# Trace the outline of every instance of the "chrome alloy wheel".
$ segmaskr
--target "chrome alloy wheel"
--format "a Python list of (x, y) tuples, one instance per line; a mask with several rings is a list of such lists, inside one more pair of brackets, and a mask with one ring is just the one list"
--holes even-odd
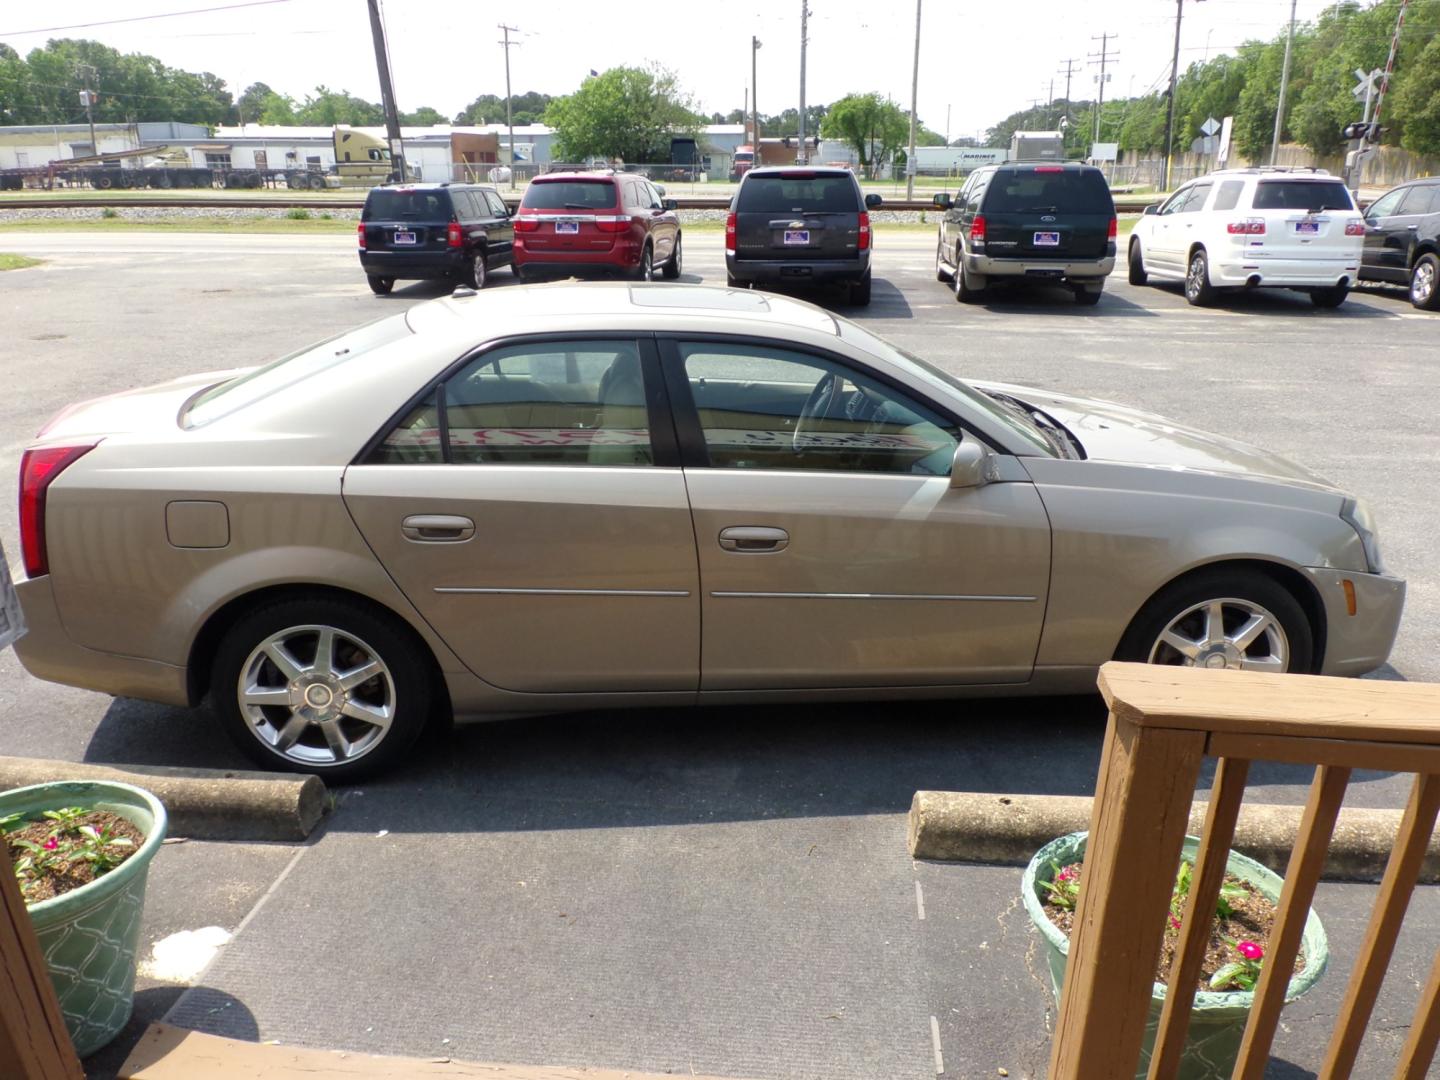
[(1149, 663), (1281, 673), (1287, 671), (1290, 651), (1288, 639), (1278, 619), (1270, 612), (1253, 601), (1235, 598), (1224, 598), (1205, 601), (1186, 609), (1171, 621), (1152, 646), (1148, 659)]
[(1430, 302), (1437, 285), (1436, 264), (1433, 260), (1426, 259), (1419, 262), (1413, 271), (1410, 292), (1412, 302), (1417, 306), (1422, 306)]
[(328, 766), (355, 760), (376, 747), (387, 735), (395, 712), (396, 694), (392, 673), (373, 648), (357, 637), (327, 625), (303, 625), (284, 629), (267, 637), (251, 653), (242, 667), (237, 689), (239, 707), (252, 734), (272, 751), (299, 765)]
[(1185, 285), (1187, 296), (1193, 298), (1200, 296), (1206, 285), (1207, 267), (1203, 255), (1197, 253), (1192, 259), (1189, 265)]

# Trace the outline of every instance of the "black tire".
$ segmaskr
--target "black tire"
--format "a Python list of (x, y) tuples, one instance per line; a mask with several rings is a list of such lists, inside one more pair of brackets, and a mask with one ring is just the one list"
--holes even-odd
[(324, 177), (318, 174), (313, 174), (308, 179), (308, 185), (311, 190), (319, 191), (324, 190), (326, 186)]
[(735, 289), (748, 289), (752, 287), (751, 283), (739, 279), (731, 275), (727, 272), (726, 282), (728, 288)]
[(1435, 253), (1426, 253), (1417, 260), (1411, 272), (1409, 288), (1409, 297), (1412, 304), (1416, 309), (1427, 311), (1440, 311), (1440, 260)]
[(512, 259), (512, 262), (509, 264), (512, 275), (518, 279), (524, 280), (525, 276), (522, 271), (520, 264)]
[(1164, 588), (1145, 605), (1132, 621), (1116, 651), (1115, 660), (1166, 663), (1165, 659), (1152, 659), (1152, 654), (1161, 649), (1159, 636), (1187, 610), (1212, 600), (1235, 599), (1257, 605), (1273, 615), (1282, 628), (1289, 647), (1287, 670), (1292, 673), (1312, 673), (1314, 657), (1314, 631), (1304, 611), (1291, 592), (1272, 578), (1253, 569), (1216, 567), (1194, 573)]
[(1213, 303), (1217, 296), (1217, 290), (1210, 284), (1208, 276), (1208, 256), (1203, 248), (1197, 248), (1192, 254), (1188, 263), (1184, 287), (1184, 291), (1187, 302), (1194, 306), (1207, 306)]
[(1312, 289), (1309, 294), (1312, 302), (1317, 308), (1328, 309), (1339, 308), (1345, 301), (1349, 292), (1348, 287), (1340, 286), (1326, 288)]
[(107, 190), (111, 188), (114, 182), (111, 176), (102, 173), (94, 178), (93, 185), (96, 189)]
[(988, 289), (984, 278), (971, 274), (965, 269), (962, 256), (957, 251), (957, 270), (953, 279), (956, 300), (963, 303), (981, 303), (986, 297)]
[(464, 284), (477, 290), (483, 290), (488, 283), (488, 266), (485, 254), (482, 249), (466, 262), (461, 277)]
[(1080, 286), (1073, 289), (1076, 303), (1083, 306), (1093, 306), (1098, 304), (1103, 294), (1103, 287), (1093, 290)]
[(936, 261), (935, 275), (937, 281), (945, 283), (952, 283), (954, 276), (952, 271), (946, 270), (942, 255), (943, 247), (941, 243), (937, 242)]
[[(212, 666), (211, 700), (222, 728), (239, 749), (266, 769), (319, 774), (329, 782), (348, 782), (392, 768), (410, 749), (426, 725), (434, 695), (432, 667), (422, 645), (394, 619), (352, 600), (319, 595), (281, 600), (261, 606), (239, 618), (220, 641)], [(242, 675), (248, 677), (253, 664), (270, 665), (255, 656), (261, 644), (293, 627), (300, 633), (293, 639), (303, 645), (305, 628), (333, 627), (338, 645), (361, 642), (367, 653), (350, 653), (357, 665), (366, 654), (380, 662), (390, 679), (380, 675), (347, 691), (347, 700), (361, 702), (383, 699), (391, 711), (388, 726), (383, 727), (342, 719), (346, 737), (355, 741), (356, 753), (336, 764), (318, 759), (331, 753), (316, 724), (309, 724), (289, 753), (276, 749), (261, 737), (262, 720), (247, 716), (239, 700)], [(288, 705), (257, 707), (265, 725), (282, 725), (290, 712)], [(266, 689), (285, 679), (279, 668), (267, 667)], [(312, 644), (309, 662), (314, 665), (316, 645)], [(366, 744), (364, 733), (379, 732)], [(303, 663), (307, 659), (296, 652), (294, 659)]]
[(653, 252), (648, 242), (644, 248), (639, 262), (630, 275), (632, 280), (642, 282), (650, 281), (653, 277)]
[(867, 306), (871, 303), (872, 280), (871, 274), (867, 272), (862, 278), (849, 283), (848, 290), (848, 301), (851, 306)]
[(1143, 257), (1138, 240), (1132, 240), (1128, 253), (1128, 281), (1131, 286), (1145, 286), (1148, 282), (1148, 274), (1144, 268)]
[(388, 295), (392, 290), (396, 279), (392, 277), (386, 277), (374, 275), (367, 275), (367, 281), (371, 290), (377, 295)]
[(675, 280), (680, 277), (683, 269), (682, 236), (677, 234), (672, 255), (662, 268), (662, 277), (667, 280)]

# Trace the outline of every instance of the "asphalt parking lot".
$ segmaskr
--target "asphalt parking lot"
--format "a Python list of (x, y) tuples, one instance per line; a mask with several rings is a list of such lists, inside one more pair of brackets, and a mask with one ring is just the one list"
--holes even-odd
[[(893, 1078), (935, 1075), (937, 1042), (947, 1076), (1032, 1076), (1044, 1071), (1048, 1011), (1011, 869), (914, 865), (905, 853), (903, 815), (916, 788), (1087, 794), (1093, 786), (1104, 714), (1093, 699), (1036, 702), (696, 710), (553, 718), (473, 726), (433, 739), (401, 774), (345, 793), (330, 827), (309, 846), (181, 845), (163, 851), (152, 890), (152, 936), (214, 922), (241, 933), (190, 994), (150, 983), (142, 1007), (204, 1030), (304, 1044), (487, 1060), (607, 1066), (740, 1077)], [(854, 311), (822, 293), (816, 298), (954, 372), (1122, 401), (1278, 450), (1368, 499), (1378, 514), (1386, 563), (1410, 581), (1406, 616), (1385, 678), (1440, 681), (1440, 507), (1433, 498), (1440, 440), (1433, 418), (1440, 317), (1414, 312), (1397, 289), (1358, 291), (1339, 311), (1318, 311), (1301, 294), (1254, 293), (1205, 311), (1188, 308), (1177, 287), (1133, 288), (1114, 275), (1099, 306), (1082, 309), (1062, 290), (1040, 290), (966, 307), (934, 279), (932, 235), (879, 232), (873, 304)], [(17, 558), (14, 480), (21, 450), (36, 429), (64, 404), (189, 373), (252, 364), (446, 290), (408, 282), (384, 299), (369, 294), (347, 237), (0, 234), (0, 249), (45, 257), (43, 267), (0, 275), (0, 313), (7, 326), (0, 430), (0, 543)], [(83, 761), (240, 766), (208, 716), (38, 683), (0, 654), (0, 752)], [(1327, 885), (1316, 907), (1330, 925), (1337, 972), (1288, 1018), (1271, 1076), (1307, 1077), (1363, 928), (1368, 887)], [(1422, 889), (1360, 1073), (1379, 1076), (1399, 1040), (1440, 923), (1440, 895)], [(687, 237), (685, 281), (724, 283), (719, 232)], [(1352, 785), (1348, 805), (1399, 806), (1404, 778), (1362, 772)], [(1255, 775), (1252, 799), (1300, 802), (1305, 775), (1276, 767)], [(518, 287), (501, 271), (492, 288)]]

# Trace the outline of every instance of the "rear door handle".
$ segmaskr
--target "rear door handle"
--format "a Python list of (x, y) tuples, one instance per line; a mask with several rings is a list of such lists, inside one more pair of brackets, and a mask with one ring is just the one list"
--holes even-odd
[(727, 551), (742, 553), (771, 553), (783, 550), (789, 545), (789, 535), (785, 530), (777, 528), (749, 526), (724, 528), (720, 533), (718, 540), (720, 547)]
[(475, 533), (474, 520), (463, 516), (441, 515), (409, 515), (402, 520), (401, 531), (405, 538), (414, 542), (427, 543), (452, 543), (468, 541)]

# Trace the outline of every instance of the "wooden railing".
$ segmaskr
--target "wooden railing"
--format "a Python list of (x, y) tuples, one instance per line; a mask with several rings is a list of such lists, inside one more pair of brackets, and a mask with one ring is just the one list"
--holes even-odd
[[(1177, 1073), (1211, 920), (1195, 916), (1215, 909), (1249, 768), (1256, 759), (1317, 766), (1287, 873), (1233, 1079), (1258, 1080), (1263, 1076), (1307, 916), (1352, 768), (1381, 769), (1417, 775), (1319, 1075), (1322, 1080), (1350, 1077), (1440, 808), (1440, 685), (1249, 673), (1112, 663), (1101, 669), (1100, 687), (1111, 709), (1085, 856), (1084, 875), (1049, 1069), (1050, 1080), (1128, 1080), (1136, 1075), (1164, 928), (1196, 783), (1204, 757), (1219, 758), (1206, 822), (1150, 1065), (1149, 1080), (1168, 1080)], [(1394, 1074), (1397, 1080), (1423, 1080), (1440, 1043), (1440, 960), (1437, 956)]]

